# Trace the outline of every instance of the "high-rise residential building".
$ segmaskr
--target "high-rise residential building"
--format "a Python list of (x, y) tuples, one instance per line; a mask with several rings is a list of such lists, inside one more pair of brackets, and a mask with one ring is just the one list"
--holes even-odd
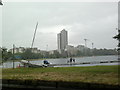
[(68, 37), (67, 32), (64, 28), (57, 36), (58, 48), (59, 53), (62, 53), (60, 52), (65, 51), (66, 47), (68, 44)]
[(60, 40), (61, 36), (61, 33), (57, 34), (57, 40), (58, 48), (58, 52), (61, 53), (61, 38)]

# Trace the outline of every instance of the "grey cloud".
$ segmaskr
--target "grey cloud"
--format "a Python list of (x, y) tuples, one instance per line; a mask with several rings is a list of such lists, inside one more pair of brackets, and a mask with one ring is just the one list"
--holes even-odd
[[(9, 46), (14, 43), (19, 46), (30, 46), (33, 35), (34, 30), (37, 20), (39, 23), (37, 33), (36, 35), (35, 46), (41, 48), (41, 49), (45, 49), (46, 44), (49, 44), (50, 49), (56, 49), (57, 47), (57, 36), (56, 38), (57, 33), (61, 31), (63, 27), (64, 28), (68, 31), (69, 35), (69, 44), (76, 45), (80, 44), (80, 43), (84, 44), (84, 38), (88, 38), (95, 43), (97, 48), (101, 48), (104, 47), (109, 48), (113, 48), (117, 47), (115, 42), (112, 38), (116, 31), (113, 29), (117, 27), (117, 13), (118, 15), (117, 8), (117, 3), (110, 3), (112, 2), (107, 3), (103, 2), (104, 3), (91, 3), (93, 2), (87, 3), (37, 3), (16, 3), (12, 2), (14, 3), (6, 3), (3, 8), (3, 45), (7, 47), (11, 47)], [(107, 43), (102, 43), (99, 41), (103, 40), (104, 38), (104, 42), (109, 42)]]

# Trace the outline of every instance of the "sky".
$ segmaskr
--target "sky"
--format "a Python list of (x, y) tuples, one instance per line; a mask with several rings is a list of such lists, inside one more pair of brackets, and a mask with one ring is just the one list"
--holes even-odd
[(87, 41), (87, 45), (90, 49), (92, 47), (92, 43), (94, 43), (94, 48), (102, 48), (113, 49), (117, 47), (117, 40), (113, 40), (115, 39), (111, 38), (117, 34), (117, 30), (116, 29), (118, 26), (118, 3), (116, 2), (5, 2), (3, 6), (1, 7), (0, 8), (0, 13), (2, 12), (2, 15), (0, 14), (0, 17), (2, 17), (2, 25), (0, 28), (2, 27), (2, 42), (0, 42), (5, 47), (9, 49), (13, 47), (12, 46), (14, 43), (16, 47), (31, 47), (34, 32), (36, 24), (38, 21), (38, 26), (34, 43), (33, 47), (36, 47), (42, 50), (46, 50), (46, 46), (49, 50), (53, 50), (57, 49), (57, 34), (63, 29), (64, 29), (69, 32), (68, 33), (68, 44), (71, 45), (75, 46), (80, 45), (84, 45), (85, 43), (84, 39), (88, 39)]

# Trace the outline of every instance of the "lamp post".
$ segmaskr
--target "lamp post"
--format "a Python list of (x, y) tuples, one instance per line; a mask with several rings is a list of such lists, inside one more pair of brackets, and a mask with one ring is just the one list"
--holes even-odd
[(118, 40), (118, 60), (120, 60), (120, 29), (119, 28), (115, 28), (118, 30), (118, 35), (116, 37)]
[(87, 40), (89, 39), (84, 39), (85, 41), (85, 47), (87, 47)]
[(94, 43), (92, 41), (92, 54), (94, 57), (94, 48), (93, 50), (94, 46)]
[(14, 68), (14, 58), (15, 60), (14, 56), (14, 52), (15, 46), (13, 43), (13, 70)]
[(87, 40), (89, 39), (84, 39), (85, 43), (85, 45), (84, 52), (86, 56), (87, 43)]
[(118, 60), (120, 60), (120, 29), (118, 29)]
[(45, 57), (47, 60), (48, 56), (48, 43), (46, 46), (46, 57)]
[(118, 28), (115, 29), (118, 30), (118, 35), (114, 36), (113, 38), (118, 40), (118, 60), (120, 60), (120, 29)]
[(92, 48), (93, 50), (94, 43), (92, 43)]

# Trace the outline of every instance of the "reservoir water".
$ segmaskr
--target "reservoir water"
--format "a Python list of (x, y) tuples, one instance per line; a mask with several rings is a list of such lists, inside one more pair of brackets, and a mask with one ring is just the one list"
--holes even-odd
[[(103, 65), (118, 65), (118, 63), (98, 63), (96, 62), (105, 61), (117, 61), (118, 60), (118, 56), (94, 56), (90, 57), (75, 57), (74, 60), (75, 58), (75, 63), (91, 62), (93, 62), (93, 64), (89, 64), (77, 65), (73, 65), (76, 66), (88, 66)], [(61, 58), (57, 59), (45, 59), (48, 60), (50, 63), (55, 64), (66, 64), (67, 62), (70, 58)], [(8, 62), (3, 63), (3, 65), (0, 65), (0, 68), (12, 68), (13, 66), (13, 62), (12, 61), (8, 61)], [(30, 63), (39, 65), (43, 63), (43, 60), (37, 60), (33, 61), (30, 61)], [(20, 62), (14, 62), (16, 64), (14, 64), (16, 68), (19, 64), (22, 66)], [(61, 66), (64, 67), (70, 67), (68, 65), (66, 66)], [(60, 66), (55, 66), (58, 67), (62, 67)]]

